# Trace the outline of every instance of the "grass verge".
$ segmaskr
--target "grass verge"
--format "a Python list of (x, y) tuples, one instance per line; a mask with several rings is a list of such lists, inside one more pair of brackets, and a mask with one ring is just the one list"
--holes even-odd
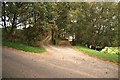
[(118, 58), (118, 54), (109, 54), (102, 52), (94, 50), (84, 47), (78, 46), (74, 46), (74, 48), (79, 50), (91, 56), (96, 57), (103, 60), (117, 63), (119, 62)]
[(17, 49), (18, 50), (22, 50), (28, 52), (32, 52), (39, 53), (47, 51), (43, 48), (34, 47), (23, 44), (10, 42), (3, 41), (2, 44), (4, 46), (5, 46)]

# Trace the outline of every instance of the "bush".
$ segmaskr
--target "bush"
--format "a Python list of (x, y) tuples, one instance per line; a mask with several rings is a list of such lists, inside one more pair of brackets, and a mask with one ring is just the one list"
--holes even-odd
[(100, 51), (102, 52), (112, 54), (119, 54), (120, 53), (118, 47), (105, 47), (105, 48)]
[(39, 46), (38, 40), (39, 41), (40, 41), (46, 36), (44, 34), (45, 32), (42, 28), (38, 27), (29, 27), (23, 30), (23, 35), (24, 33), (26, 43), (32, 46)]

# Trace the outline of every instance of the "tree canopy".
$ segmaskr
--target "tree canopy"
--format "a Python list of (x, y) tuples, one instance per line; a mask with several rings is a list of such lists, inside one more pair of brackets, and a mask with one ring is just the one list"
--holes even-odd
[(6, 34), (13, 37), (14, 36), (18, 34), (18, 28), (22, 27), (22, 35), (19, 36), (22, 36), (27, 42), (28, 43), (32, 43), (30, 42), (38, 40), (40, 41), (50, 35), (51, 27), (49, 23), (52, 19), (53, 20), (56, 22), (57, 31), (56, 29), (55, 33), (58, 39), (62, 37), (59, 36), (65, 32), (71, 35), (75, 34), (75, 40), (76, 44), (79, 44), (90, 47), (90, 45), (94, 48), (96, 48), (98, 46), (103, 47), (108, 46), (120, 46), (120, 44), (118, 45), (118, 22), (119, 15), (118, 14), (120, 10), (118, 10), (119, 3), (113, 2), (105, 2), (107, 3), (99, 2), (74, 2), (58, 2), (60, 3), (54, 2), (36, 2), (32, 3), (28, 2), (2, 2), (2, 15), (1, 19), (2, 24), (1, 24), (4, 28)]

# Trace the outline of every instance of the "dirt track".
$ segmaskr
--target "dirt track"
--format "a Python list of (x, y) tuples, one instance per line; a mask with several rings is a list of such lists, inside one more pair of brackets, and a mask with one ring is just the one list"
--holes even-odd
[(25, 52), (17, 50), (4, 47), (3, 50), (3, 77), (12, 78), (35, 78), (33, 77), (42, 78), (118, 78), (118, 65), (115, 64), (110, 62), (100, 60), (95, 58), (89, 57), (89, 56), (84, 54), (81, 52), (75, 50), (71, 48), (65, 47), (64, 47), (45, 46), (44, 46), (48, 52), (46, 52), (43, 54), (39, 54), (27, 52)]

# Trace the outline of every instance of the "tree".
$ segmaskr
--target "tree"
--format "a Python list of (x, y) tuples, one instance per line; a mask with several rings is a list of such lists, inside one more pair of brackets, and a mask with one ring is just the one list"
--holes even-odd
[[(21, 26), (24, 26), (23, 30), (22, 28), (23, 35), (29, 44), (30, 43), (33, 41), (33, 42), (37, 40), (41, 40), (40, 41), (44, 38), (48, 36), (52, 36), (51, 31), (51, 27), (49, 23), (49, 21), (54, 20), (56, 24), (57, 29), (55, 30), (54, 31), (57, 40), (61, 38), (61, 36), (59, 36), (65, 32), (70, 35), (74, 35), (75, 33), (76, 39), (75, 39), (78, 45), (79, 44), (89, 47), (90, 47), (90, 44), (95, 50), (99, 45), (99, 47), (112, 46), (117, 46), (117, 42), (116, 39), (118, 39), (118, 36), (114, 36), (118, 34), (118, 21), (117, 19), (119, 15), (116, 13), (118, 13), (117, 8), (118, 7), (117, 3), (96, 3), (94, 2), (90, 3), (84, 2), (74, 3), (76, 2), (70, 3), (69, 2), (63, 3), (65, 2), (60, 3), (52, 2), (53, 3), (48, 2), (40, 3), (30, 3), (14, 2), (8, 3), (3, 2), (2, 9), (3, 7), (2, 14), (2, 18), (4, 25), (5, 31), (11, 35), (14, 35), (15, 31), (17, 31), (16, 29)], [(7, 25), (8, 21), (10, 25)]]
[[(15, 31), (15, 28), (16, 30), (18, 23), (19, 25), (19, 21), (18, 21), (20, 17), (20, 12), (22, 12), (23, 8), (23, 7), (25, 4), (21, 2), (20, 3), (16, 2), (17, 3), (11, 2), (3, 2), (2, 5), (3, 3), (2, 10), (3, 8), (2, 13), (3, 16), (2, 19), (3, 20), (6, 33), (11, 34), (9, 35), (13, 35)], [(5, 23), (9, 23), (9, 25), (8, 25)]]

